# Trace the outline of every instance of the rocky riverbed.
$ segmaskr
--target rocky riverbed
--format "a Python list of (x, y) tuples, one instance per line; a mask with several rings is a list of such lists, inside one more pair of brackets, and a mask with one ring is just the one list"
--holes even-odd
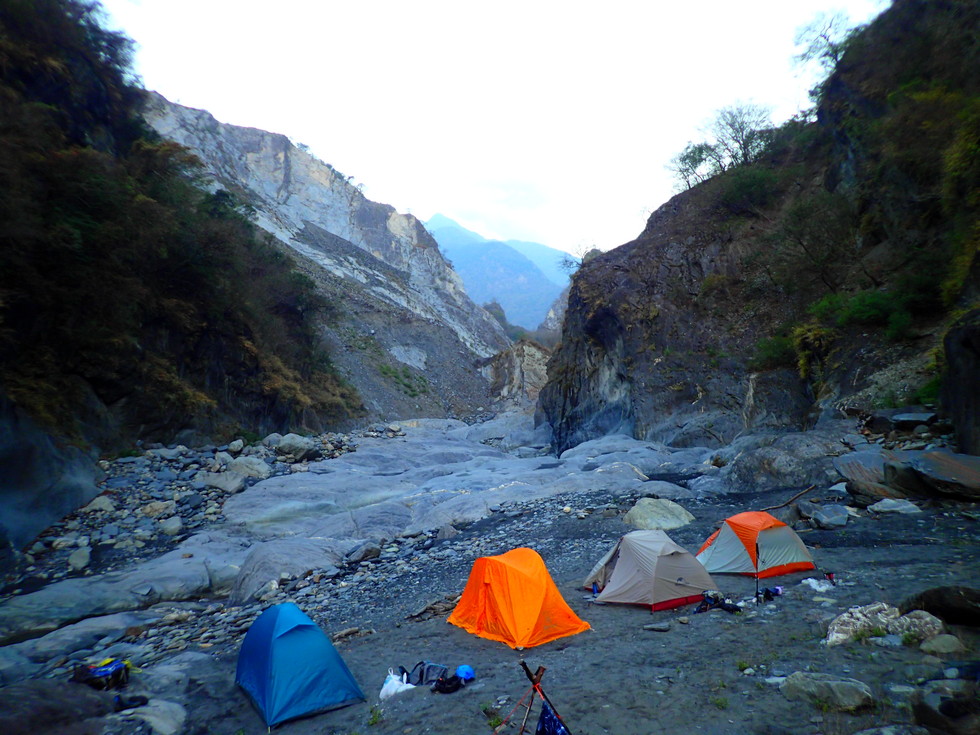
[[(831, 647), (823, 643), (828, 623), (849, 608), (880, 601), (895, 605), (927, 588), (975, 585), (978, 575), (976, 508), (966, 501), (929, 498), (882, 513), (854, 506), (834, 467), (834, 458), (888, 443), (901, 450), (900, 437), (867, 437), (846, 423), (805, 434), (751, 439), (734, 448), (675, 450), (619, 436), (586, 443), (555, 458), (524, 416), (514, 415), (474, 426), (452, 421), (407, 422), (351, 435), (277, 441), (199, 450), (160, 447), (107, 465), (106, 493), (40, 537), (0, 603), (0, 713), (7, 732), (176, 733), (260, 733), (265, 726), (233, 679), (237, 649), (252, 620), (270, 605), (293, 600), (331, 635), (368, 697), (368, 702), (281, 726), (285, 733), (490, 733), (489, 718), (506, 716), (527, 688), (517, 662), (546, 666), (545, 688), (575, 733), (848, 733), (889, 724), (913, 733), (911, 722), (947, 717), (941, 726), (973, 726), (941, 713), (938, 706), (975, 686), (955, 665), (976, 658), (976, 628), (948, 622), (943, 647), (872, 631), (861, 640)], [(751, 601), (755, 581), (726, 575), (717, 580), (732, 601), (745, 601), (743, 613), (675, 611), (651, 614), (638, 607), (595, 605), (580, 583), (597, 559), (629, 528), (622, 519), (640, 497), (672, 498), (696, 518), (669, 535), (694, 552), (722, 518), (737, 512), (774, 506), (799, 530), (821, 569), (835, 572), (839, 584), (831, 588), (818, 572), (779, 578), (784, 594), (760, 606)], [(521, 653), (467, 634), (444, 621), (477, 556), (499, 553), (526, 545), (540, 552), (566, 600), (593, 630)], [(389, 668), (425, 660), (474, 666), (478, 679), (465, 689), (447, 696), (419, 688), (379, 703), (378, 693)], [(147, 705), (113, 714), (111, 696), (68, 681), (74, 666), (108, 657), (127, 658), (136, 667), (125, 695), (146, 695)], [(828, 694), (798, 694), (790, 683), (817, 674), (861, 682), (872, 699), (847, 713)], [(784, 503), (810, 485), (815, 486), (796, 501)], [(933, 439), (921, 430), (911, 442)]]

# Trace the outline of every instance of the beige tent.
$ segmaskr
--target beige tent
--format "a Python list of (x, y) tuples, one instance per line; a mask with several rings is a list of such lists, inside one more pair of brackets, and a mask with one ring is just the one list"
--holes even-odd
[(661, 530), (640, 530), (625, 534), (596, 565), (585, 581), (585, 587), (590, 589), (594, 586), (600, 590), (596, 601), (650, 605), (655, 612), (701, 601), (703, 591), (718, 589), (711, 577), (694, 556), (679, 546)]

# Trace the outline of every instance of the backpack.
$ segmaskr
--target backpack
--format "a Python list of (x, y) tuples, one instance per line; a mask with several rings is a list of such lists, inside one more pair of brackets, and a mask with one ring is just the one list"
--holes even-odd
[(126, 661), (109, 658), (98, 664), (83, 666), (77, 666), (73, 671), (71, 680), (78, 683), (82, 683), (99, 690), (120, 689), (126, 687), (128, 683), (130, 664)]
[(431, 686), (431, 691), (441, 693), (452, 693), (457, 691), (465, 685), (464, 681), (458, 676), (454, 674), (445, 678), (441, 677)]
[[(428, 685), (433, 684), (447, 675), (449, 671), (447, 666), (427, 661), (419, 661), (408, 674), (407, 683), (414, 685)], [(400, 667), (400, 671), (404, 671), (404, 667)]]

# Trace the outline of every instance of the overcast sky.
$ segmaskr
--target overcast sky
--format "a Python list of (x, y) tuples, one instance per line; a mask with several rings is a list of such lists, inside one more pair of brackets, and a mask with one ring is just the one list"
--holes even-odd
[(687, 2), (540, 0), (277, 0), (102, 0), (113, 26), (137, 42), (136, 69), (145, 86), (180, 104), (208, 110), (220, 121), (284, 134), (365, 187), (367, 197), (425, 219), (439, 212), (488, 237), (536, 241), (577, 254), (592, 246), (606, 250), (637, 237), (649, 214), (673, 195), (673, 180), (664, 165), (689, 142), (704, 138), (699, 131), (719, 108), (742, 102), (770, 105), (777, 123), (807, 106), (807, 90), (814, 82), (793, 65), (795, 31), (821, 12), (844, 11), (854, 23), (865, 22), (888, 6), (887, 0), (693, 0)]

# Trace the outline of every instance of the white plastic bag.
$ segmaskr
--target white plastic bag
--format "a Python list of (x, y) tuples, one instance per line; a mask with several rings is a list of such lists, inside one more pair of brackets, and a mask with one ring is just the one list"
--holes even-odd
[(383, 700), (395, 694), (412, 689), (414, 685), (407, 683), (407, 674), (398, 675), (390, 668), (379, 696)]

